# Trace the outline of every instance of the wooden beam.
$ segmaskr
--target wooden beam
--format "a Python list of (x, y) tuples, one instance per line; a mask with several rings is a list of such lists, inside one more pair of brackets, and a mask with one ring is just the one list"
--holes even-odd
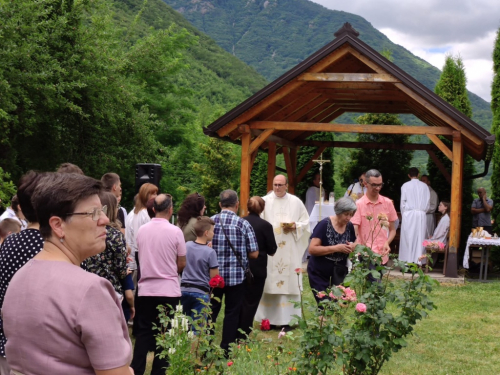
[(483, 147), (483, 141), (470, 131), (462, 126), (457, 122), (430, 103), (401, 83), (396, 83), (393, 85), (403, 92), (417, 103), (425, 108), (425, 110), (440, 118), (443, 121), (454, 128), (458, 131), (462, 131), (465, 136), (478, 147)]
[(364, 55), (357, 51), (353, 48), (349, 46), (348, 48), (348, 52), (363, 63), (364, 64), (376, 72), (380, 74), (388, 73), (386, 71), (382, 69), (379, 65), (375, 63)]
[(246, 124), (242, 124), (238, 126), (238, 132), (242, 134), (249, 134), (250, 132), (250, 127)]
[(313, 165), (315, 163), (312, 161), (318, 159), (321, 154), (327, 147), (328, 146), (320, 146), (316, 152), (313, 156), (304, 166), (298, 175), (296, 179), (297, 184), (301, 182), (309, 170)]
[(294, 178), (294, 184), (296, 184), (297, 165), (297, 156), (298, 148), (294, 148), (296, 149), (290, 149), (290, 156), (292, 167), (292, 171)]
[(454, 132), (453, 137), (453, 151), (452, 174), (451, 195), (450, 226), (449, 248), (447, 256), (445, 276), (447, 277), (457, 277), (457, 266), (458, 250), (460, 238), (460, 231), (462, 207), (462, 193), (463, 171), (463, 160), (464, 156), (463, 149), (462, 137), (460, 132)]
[(437, 158), (436, 154), (431, 150), (426, 150), (429, 155), (432, 159), (438, 168), (445, 178), (448, 183), (451, 184), (451, 176), (450, 174), (444, 165), (439, 158)]
[(268, 139), (270, 135), (272, 135), (275, 130), (273, 129), (266, 129), (261, 133), (251, 142), (250, 146), (249, 153), (253, 153), (255, 151)]
[[(271, 135), (267, 137), (267, 142), (273, 142), (290, 148), (294, 148), (298, 147), (295, 143), (291, 141), (284, 138), (273, 135)], [(252, 135), (256, 137), (263, 133), (261, 130), (256, 129), (252, 129), (251, 131)]]
[[(240, 124), (245, 123), (276, 102), (289, 94), (293, 91), (298, 89), (305, 84), (305, 81), (293, 80), (278, 88), (274, 92), (226, 125), (217, 131), (218, 137), (224, 137), (237, 127)], [(347, 52), (346, 48), (341, 47), (336, 51), (315, 64), (310, 68), (310, 72), (319, 72), (344, 56)]]
[(336, 82), (385, 82), (396, 83), (401, 81), (389, 74), (358, 73), (304, 73), (297, 79), (300, 81), (309, 81)]
[(311, 82), (307, 85), (312, 86), (316, 88), (320, 88), (343, 89), (355, 92), (358, 90), (389, 90), (393, 88), (392, 84), (383, 83), (367, 82), (330, 82), (332, 81), (322, 82), (317, 81), (315, 82)]
[(453, 159), (452, 151), (439, 139), (439, 137), (433, 134), (426, 134), (428, 138), (432, 141), (447, 158), (452, 161)]
[(387, 134), (411, 134), (422, 135), (426, 134), (447, 135), (451, 135), (453, 130), (447, 127), (410, 126), (386, 125), (370, 125), (348, 124), (332, 124), (301, 122), (283, 122), (261, 121), (256, 121), (248, 123), (252, 129), (266, 129), (287, 130), (310, 131), (336, 132), (359, 133), (367, 133), (372, 134), (376, 133)]
[(268, 160), (267, 181), (267, 192), (273, 190), (273, 180), (275, 176), (276, 172), (276, 143), (272, 142), (269, 142), (268, 147)]
[(248, 212), (247, 209), (247, 203), (249, 198), (250, 190), (250, 182), (251, 156), (249, 152), (251, 140), (251, 133), (243, 133), (241, 139), (241, 165), (240, 188), (240, 216), (246, 216)]
[[(319, 99), (321, 99), (321, 93), (311, 93), (304, 96), (298, 96), (295, 101), (292, 102), (288, 105), (279, 111), (275, 111), (272, 115), (266, 116), (265, 121), (279, 121), (284, 119), (288, 117), (292, 114), (304, 107), (309, 105), (311, 102), (313, 103)], [(328, 99), (324, 98), (323, 101)]]
[(293, 173), (294, 171), (290, 153), (288, 148), (286, 147), (282, 147), (287, 173), (288, 179), (288, 191), (292, 194), (294, 194), (295, 184), (294, 177), (295, 177)]
[(349, 148), (372, 149), (377, 149), (400, 150), (433, 150), (433, 151), (438, 149), (435, 145), (431, 144), (414, 144), (410, 143), (406, 144), (384, 143), (370, 142), (360, 142), (338, 141), (296, 141), (297, 145), (302, 146), (314, 146), (318, 147), (322, 146), (338, 148)]

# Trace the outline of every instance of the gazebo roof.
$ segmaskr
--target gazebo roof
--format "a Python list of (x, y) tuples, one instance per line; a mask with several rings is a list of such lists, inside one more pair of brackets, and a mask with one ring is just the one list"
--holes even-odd
[(465, 151), (477, 160), (490, 160), (496, 137), (456, 109), (426, 87), (358, 38), (359, 34), (348, 22), (335, 33), (335, 39), (204, 129), (204, 134), (239, 143), (243, 133), (250, 131), (252, 139), (257, 140), (254, 146), (266, 150), (269, 141), (290, 148), (309, 145), (305, 138), (317, 131), (368, 133), (393, 132), (387, 126), (340, 124), (330, 123), (342, 114), (348, 112), (413, 114), (429, 126), (398, 127), (399, 131), (408, 134), (426, 134), (442, 150), (437, 134), (451, 139), (453, 132), (461, 132)]

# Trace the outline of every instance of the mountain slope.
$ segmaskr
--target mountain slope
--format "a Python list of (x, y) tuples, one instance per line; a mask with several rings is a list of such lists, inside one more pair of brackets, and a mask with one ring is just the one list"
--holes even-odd
[[(362, 17), (349, 13), (331, 10), (306, 0), (164, 0), (200, 30), (215, 39), (220, 46), (254, 68), (269, 80), (274, 80), (330, 41), (334, 38), (333, 34), (346, 22), (350, 22), (360, 33), (360, 39), (378, 51), (391, 50), (394, 63), (432, 90), (441, 74), (439, 70), (399, 45), (393, 43)], [(473, 106), (473, 119), (487, 129), (491, 128), (492, 115), (489, 104), (475, 94), (468, 92)]]
[[(198, 38), (198, 42), (184, 53), (184, 60), (190, 67), (182, 71), (177, 78), (178, 84), (192, 91), (195, 99), (195, 103), (207, 98), (210, 104), (221, 104), (227, 111), (260, 89), (266, 84), (266, 80), (250, 66), (225, 51), (215, 43), (213, 39), (199, 31), (177, 12), (160, 0), (148, 0), (145, 6), (143, 0), (116, 0), (112, 3), (115, 10), (115, 22), (125, 28), (132, 37), (140, 37), (149, 33), (149, 29), (165, 29), (173, 24), (186, 29)], [(135, 16), (137, 22), (133, 22)]]

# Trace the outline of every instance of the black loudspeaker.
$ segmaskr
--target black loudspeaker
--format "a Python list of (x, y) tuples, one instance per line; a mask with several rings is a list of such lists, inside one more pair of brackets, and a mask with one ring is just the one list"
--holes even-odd
[(138, 193), (141, 186), (146, 183), (151, 183), (155, 185), (159, 188), (160, 187), (161, 173), (161, 165), (157, 164), (136, 164), (135, 177), (135, 192)]

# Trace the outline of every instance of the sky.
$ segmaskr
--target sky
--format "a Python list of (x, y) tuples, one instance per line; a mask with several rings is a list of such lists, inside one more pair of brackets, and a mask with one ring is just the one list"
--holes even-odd
[(446, 54), (460, 55), (464, 63), (467, 77), (467, 88), (487, 101), (491, 102), (491, 84), (493, 75), (492, 66), (492, 54), (497, 31), (500, 26), (500, 0), (417, 0), (343, 0), (310, 0), (331, 9), (340, 10), (358, 15), (364, 18), (385, 35), (393, 42), (401, 46), (442, 70)]

